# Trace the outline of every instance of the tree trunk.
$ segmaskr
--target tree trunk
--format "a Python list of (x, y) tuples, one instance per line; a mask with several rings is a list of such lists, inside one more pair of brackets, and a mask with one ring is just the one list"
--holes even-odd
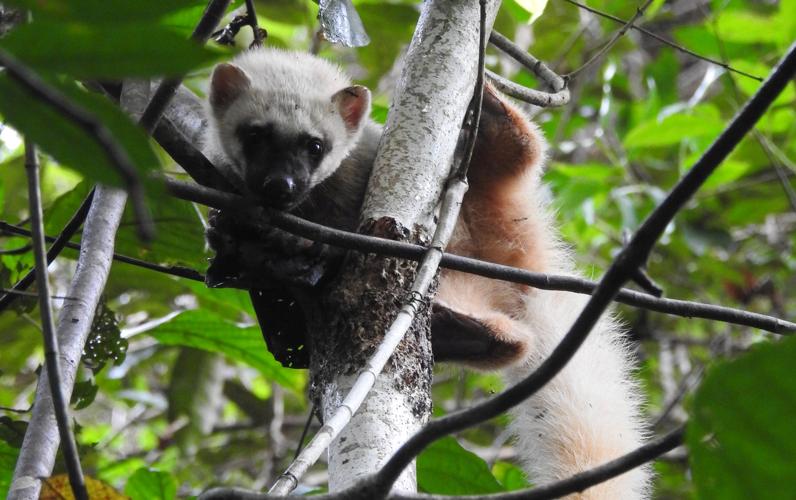
[[(444, 182), (450, 170), (462, 122), (474, 88), (478, 56), (479, 2), (432, 1), (425, 2), (390, 109), (361, 216), (360, 233), (404, 241), (428, 243), (435, 224), (435, 214)], [(339, 406), (356, 374), (376, 348), (403, 303), (415, 274), (415, 263), (398, 259), (351, 253), (341, 276), (324, 300), (323, 313), (312, 319), (311, 397), (320, 408), (325, 419), (330, 417)], [(429, 307), (425, 304), (360, 409), (329, 448), (329, 491), (337, 491), (378, 470), (394, 451), (427, 421), (431, 411), (430, 387), (433, 364), (429, 332)], [(416, 491), (415, 469), (408, 468), (394, 486), (395, 491)], [(487, 33), (491, 28), (500, 1), (489, 1), (487, 5)]]

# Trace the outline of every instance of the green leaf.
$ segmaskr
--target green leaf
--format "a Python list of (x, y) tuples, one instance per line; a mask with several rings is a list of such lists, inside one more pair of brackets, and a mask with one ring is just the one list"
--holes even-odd
[(726, 10), (719, 15), (716, 21), (716, 30), (722, 40), (727, 42), (746, 43), (778, 43), (783, 36), (789, 36), (782, 33), (780, 23), (774, 17), (764, 17), (750, 12), (738, 10)]
[(447, 495), (484, 494), (500, 492), (505, 490), (492, 474), (485, 461), (473, 453), (466, 450), (452, 437), (446, 437), (435, 442), (419, 455), (417, 461), (418, 486), (422, 492)]
[(400, 51), (410, 40), (419, 15), (414, 6), (393, 4), (381, 2), (363, 2), (357, 6), (357, 11), (369, 33), (379, 33), (379, 43), (372, 43), (358, 50), (359, 61), (368, 71), (368, 77), (363, 83), (375, 87), (382, 75), (386, 73), (393, 65)]
[(19, 449), (12, 447), (3, 441), (0, 441), (0, 497), (4, 498), (7, 497), (19, 451)]
[(125, 2), (109, 2), (105, 0), (7, 0), (5, 3), (19, 6), (32, 11), (35, 19), (48, 18), (61, 21), (80, 21), (92, 23), (113, 23), (137, 21), (150, 21), (161, 17), (169, 13), (180, 10), (192, 5), (203, 7), (207, 3), (203, 0), (140, 0)]
[(208, 255), (205, 250), (204, 228), (198, 215), (191, 203), (173, 197), (154, 190), (147, 193), (146, 202), (155, 223), (156, 232), (155, 239), (145, 247), (141, 245), (136, 231), (135, 218), (131, 207), (127, 206), (117, 237), (117, 252), (154, 263), (182, 265), (190, 267), (201, 272), (206, 268)]
[[(28, 136), (45, 152), (51, 155), (61, 164), (79, 172), (89, 179), (117, 186), (122, 184), (121, 179), (94, 137), (39, 99), (32, 96), (15, 82), (11, 81), (7, 75), (0, 74), (0, 113), (21, 133)], [(152, 150), (145, 134), (126, 115), (104, 98), (83, 91), (73, 84), (48, 82), (51, 86), (85, 110), (91, 113), (110, 130), (112, 135), (125, 151), (143, 178), (159, 164)]]
[(796, 380), (793, 376), (793, 361), (796, 357), (796, 338), (788, 338), (783, 341), (758, 345), (752, 351), (736, 360), (719, 364), (710, 370), (695, 396), (693, 413), (688, 429), (687, 438), (693, 475), (701, 498), (729, 500), (736, 499), (761, 498), (761, 491), (767, 500), (793, 499), (793, 472), (796, 468), (796, 435), (793, 431), (792, 415), (796, 414)]
[(547, 0), (515, 0), (516, 4), (524, 10), (530, 14), (527, 24), (531, 24), (532, 23), (541, 16), (547, 4)]
[(171, 500), (176, 498), (177, 484), (175, 479), (168, 473), (147, 468), (140, 468), (134, 472), (127, 482), (124, 492), (131, 497), (131, 500)]
[(0, 47), (12, 53), (23, 62), (43, 73), (65, 73), (81, 78), (121, 78), (134, 76), (146, 77), (183, 74), (197, 67), (211, 63), (222, 53), (202, 46), (167, 28), (150, 23), (91, 25), (43, 20), (16, 28), (0, 42)]
[(255, 326), (249, 327), (240, 327), (206, 311), (196, 310), (181, 313), (168, 322), (160, 325), (147, 333), (163, 344), (186, 346), (224, 354), (230, 359), (244, 363), (259, 370), (267, 378), (299, 394), (303, 388), (303, 377), (299, 371), (282, 367), (268, 351), (259, 328)]
[(74, 405), (76, 410), (86, 409), (95, 399), (99, 389), (99, 386), (95, 385), (92, 380), (86, 380), (84, 381), (80, 381), (76, 383), (70, 400), (70, 404)]
[(676, 145), (685, 139), (696, 137), (718, 135), (724, 128), (725, 124), (715, 112), (698, 112), (705, 111), (707, 107), (700, 107), (692, 110), (692, 114), (681, 113), (668, 116), (662, 120), (655, 119), (642, 123), (629, 131), (624, 140), (625, 147), (630, 148), (656, 147)]
[(492, 472), (494, 476), (504, 487), (506, 491), (513, 491), (527, 488), (530, 486), (525, 474), (520, 468), (513, 464), (502, 461), (497, 461), (492, 468)]

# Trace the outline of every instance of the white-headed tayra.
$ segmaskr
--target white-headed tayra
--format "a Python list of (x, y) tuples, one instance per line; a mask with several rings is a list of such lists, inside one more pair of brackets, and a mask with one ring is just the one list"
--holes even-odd
[[(212, 76), (208, 107), (209, 125), (205, 147), (212, 161), (235, 180), (238, 188), (270, 205), (336, 228), (354, 230), (380, 135), (380, 127), (369, 120), (370, 94), (366, 88), (354, 85), (336, 66), (309, 54), (259, 48), (242, 54), (230, 63), (218, 65)], [(626, 454), (641, 444), (643, 432), (639, 409), (641, 399), (630, 374), (633, 368), (629, 349), (618, 325), (609, 318), (601, 320), (572, 361), (551, 383), (513, 410), (512, 426), (532, 481), (537, 485), (560, 479)], [(546, 152), (545, 140), (528, 118), (495, 90), (487, 86), (476, 147), (468, 175), (469, 186), (449, 252), (535, 271), (574, 275), (569, 254), (560, 242), (540, 179)], [(459, 362), (478, 369), (500, 369), (510, 384), (524, 377), (544, 359), (564, 335), (585, 302), (585, 297), (565, 292), (546, 291), (445, 270), (433, 304), (432, 345), (436, 361)], [(290, 298), (292, 292), (307, 293), (324, 286), (344, 253), (274, 229), (256, 230), (242, 214), (213, 214), (208, 238), (217, 255), (208, 273), (209, 284), (219, 286), (228, 281), (251, 284), (252, 299), (270, 349), (283, 364), (303, 368), (312, 354), (309, 346), (296, 350), (305, 340), (301, 311)], [(583, 492), (577, 498), (635, 499), (648, 497), (650, 470), (639, 468)], [(272, 285), (264, 286), (257, 276), (271, 276)]]

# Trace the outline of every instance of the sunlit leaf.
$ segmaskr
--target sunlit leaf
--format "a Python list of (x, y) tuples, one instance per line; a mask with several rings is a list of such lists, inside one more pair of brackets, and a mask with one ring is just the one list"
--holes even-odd
[[(44, 479), (42, 489), (39, 500), (72, 500), (74, 497), (67, 474), (60, 474)], [(91, 477), (86, 476), (84, 479), (89, 498), (93, 499), (114, 500), (127, 500), (128, 497), (120, 493), (111, 486)]]
[(128, 479), (124, 492), (133, 500), (172, 500), (176, 498), (177, 484), (176, 479), (166, 472), (154, 470), (147, 468), (140, 468)]

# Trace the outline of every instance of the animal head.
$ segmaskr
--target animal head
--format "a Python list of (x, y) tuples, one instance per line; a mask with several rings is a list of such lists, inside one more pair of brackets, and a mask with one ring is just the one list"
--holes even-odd
[(271, 49), (260, 49), (244, 53), (229, 63), (219, 64), (213, 72), (209, 94), (210, 116), (218, 135), (217, 139), (229, 161), (250, 192), (272, 207), (283, 209), (293, 209), (319, 184), (333, 173), (355, 145), (369, 114), (371, 97), (368, 88), (351, 84), (337, 67), (312, 55)]

